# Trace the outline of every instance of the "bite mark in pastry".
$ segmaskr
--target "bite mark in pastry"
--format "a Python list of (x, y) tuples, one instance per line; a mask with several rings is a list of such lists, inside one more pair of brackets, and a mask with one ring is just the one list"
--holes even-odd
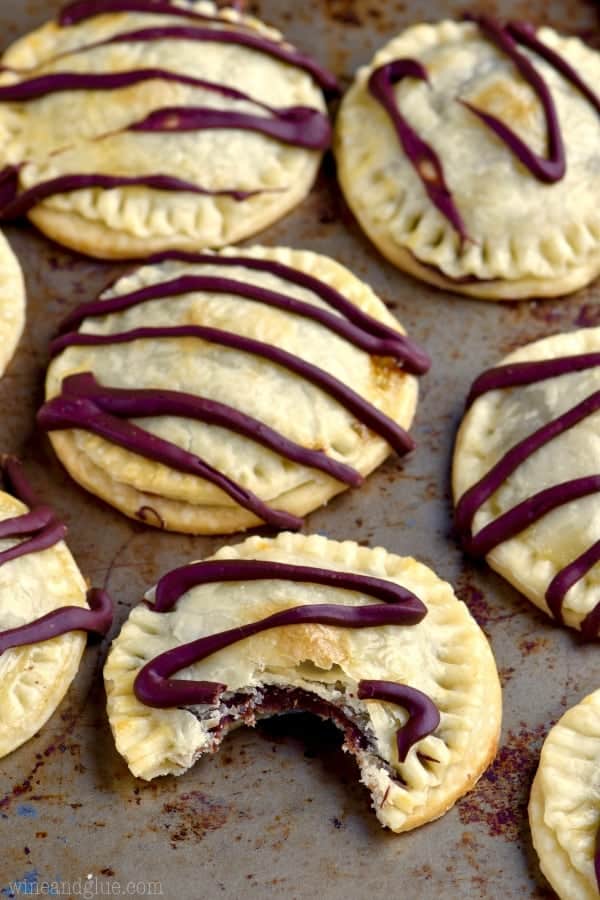
[(346, 750), (355, 756), (380, 822), (396, 831), (404, 831), (442, 815), (476, 781), (495, 754), (500, 720), (500, 690), (493, 658), (484, 635), (448, 586), (417, 561), (316, 536), (283, 534), (274, 540), (251, 538), (236, 547), (224, 547), (212, 558), (167, 573), (133, 612), (112, 647), (105, 669), (109, 718), (118, 749), (135, 775), (148, 779), (167, 773), (181, 774), (202, 755), (215, 752), (229, 730), (269, 715), (301, 709), (334, 721), (344, 732)]
[(244, 252), (232, 249), (220, 254), (165, 254), (120, 281), (99, 300), (85, 304), (68, 316), (51, 350), (56, 357), (48, 372), (47, 402), (37, 417), (69, 471), (80, 482), (130, 516), (140, 517), (140, 510), (153, 509), (157, 515), (146, 519), (169, 529), (203, 533), (234, 531), (265, 521), (278, 527), (297, 528), (303, 515), (348, 486), (355, 486), (393, 450), (403, 454), (415, 446), (405, 429), (411, 422), (416, 402), (416, 375), (428, 369), (428, 356), (408, 339), (369, 288), (332, 260), (309, 252), (255, 247)]
[(30, 738), (50, 717), (62, 699), (77, 671), (85, 645), (85, 632), (107, 633), (112, 621), (112, 603), (106, 592), (99, 590), (86, 591), (85, 584), (63, 540), (67, 530), (50, 507), (40, 504), (31, 489), (18, 462), (10, 457), (3, 461), (3, 473), (13, 493), (0, 492), (0, 758), (10, 752)]

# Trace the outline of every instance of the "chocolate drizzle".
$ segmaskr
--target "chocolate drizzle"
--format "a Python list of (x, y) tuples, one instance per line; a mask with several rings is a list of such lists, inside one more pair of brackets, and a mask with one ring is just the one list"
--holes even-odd
[(5, 457), (2, 462), (2, 473), (14, 495), (31, 508), (29, 512), (18, 516), (5, 519), (0, 522), (0, 538), (4, 539), (24, 536), (28, 538), (14, 546), (0, 552), (0, 566), (10, 561), (51, 547), (63, 539), (66, 533), (66, 526), (57, 520), (56, 515), (50, 507), (40, 504), (25, 477), (21, 464), (13, 457)]
[[(495, 134), (537, 179), (546, 183), (554, 183), (562, 179), (566, 171), (566, 160), (559, 119), (551, 92), (543, 77), (525, 55), (519, 51), (517, 44), (522, 44), (540, 56), (570, 83), (600, 112), (600, 98), (580, 77), (574, 68), (555, 51), (548, 47), (536, 37), (535, 30), (529, 23), (512, 22), (504, 26), (490, 16), (469, 14), (465, 17), (476, 24), (485, 37), (512, 60), (522, 77), (534, 90), (542, 105), (546, 123), (548, 150), (547, 158), (536, 154), (509, 126), (493, 115), (460, 98), (458, 102), (475, 115)], [(372, 71), (368, 84), (371, 94), (383, 105), (391, 120), (405, 152), (423, 184), (432, 202), (459, 235), (462, 244), (468, 237), (464, 223), (445, 180), (442, 164), (436, 152), (412, 128), (399, 112), (392, 86), (402, 78), (410, 76), (430, 83), (427, 71), (421, 63), (413, 59), (397, 59)]]
[[(587, 417), (600, 409), (600, 391), (597, 391), (569, 410), (542, 426), (515, 445), (501, 457), (491, 470), (461, 497), (456, 509), (456, 524), (461, 534), (465, 535), (469, 533), (475, 513), (509, 476), (532, 454), (558, 436), (574, 426)], [(475, 550), (477, 556), (480, 551)], [(499, 542), (506, 539), (502, 537)], [(479, 540), (479, 536), (474, 541)]]
[(545, 81), (526, 56), (517, 49), (516, 40), (520, 40), (520, 31), (514, 31), (515, 38), (495, 20), (485, 15), (471, 17), (486, 37), (511, 59), (524, 79), (534, 90), (543, 106), (546, 123), (548, 144), (548, 158), (540, 157), (507, 125), (496, 117), (463, 100), (459, 101), (473, 113), (503, 141), (536, 178), (547, 183), (553, 183), (563, 179), (566, 169), (566, 161), (559, 121), (552, 95)]
[(566, 60), (536, 37), (535, 28), (528, 22), (509, 22), (506, 28), (507, 32), (519, 43), (527, 47), (543, 58), (581, 93), (596, 109), (600, 114), (600, 98), (581, 78), (577, 72)]
[(219, 294), (230, 294), (299, 315), (317, 322), (367, 353), (395, 358), (404, 365), (407, 370), (422, 375), (427, 360), (414, 344), (390, 329), (392, 336), (375, 335), (369, 330), (370, 322), (358, 325), (306, 301), (254, 284), (232, 279), (209, 275), (184, 275), (172, 280), (155, 284), (118, 296), (81, 305), (61, 323), (61, 330), (78, 327), (84, 319), (126, 310), (142, 303), (167, 297), (181, 296), (194, 291), (204, 291)]
[(317, 584), (345, 590), (362, 592), (387, 604), (395, 604), (396, 611), (401, 610), (403, 625), (416, 625), (426, 616), (427, 608), (415, 594), (402, 586), (388, 580), (354, 573), (308, 566), (300, 566), (272, 561), (250, 560), (229, 560), (209, 560), (190, 564), (171, 571), (162, 577), (157, 585), (154, 600), (150, 605), (155, 612), (166, 612), (171, 611), (183, 594), (197, 586), (221, 582), (267, 580), (279, 579), (295, 582)]
[[(378, 627), (384, 625), (414, 625), (423, 619), (427, 611), (423, 603), (411, 592), (391, 581), (350, 573), (257, 560), (214, 560), (192, 564), (175, 570), (162, 578), (157, 586), (154, 604), (150, 607), (157, 612), (166, 612), (172, 609), (180, 597), (195, 586), (211, 583), (265, 579), (285, 579), (303, 583), (313, 583), (365, 593), (385, 602), (358, 606), (331, 604), (308, 604), (285, 609), (260, 620), (240, 625), (229, 630), (209, 635), (171, 649), (154, 658), (140, 669), (134, 681), (134, 694), (145, 705), (160, 708), (189, 705), (217, 705), (227, 688), (223, 683), (172, 678), (176, 672), (201, 661), (222, 649), (272, 628), (305, 624), (316, 624), (350, 628)], [(358, 699), (375, 699), (404, 707), (409, 715), (408, 722), (397, 731), (397, 743), (400, 762), (404, 762), (410, 748), (419, 740), (433, 732), (440, 723), (439, 711), (426, 695), (415, 689), (391, 682), (360, 680), (358, 684)]]
[(438, 709), (424, 693), (407, 685), (377, 680), (360, 680), (358, 687), (358, 699), (372, 699), (392, 703), (405, 708), (409, 714), (409, 719), (405, 725), (397, 731), (396, 736), (399, 760), (402, 764), (406, 759), (408, 752), (413, 745), (436, 730), (440, 723), (440, 715)]
[(489, 391), (517, 386), (524, 386), (567, 374), (583, 371), (600, 366), (600, 353), (587, 353), (582, 354), (528, 362), (511, 363), (490, 369), (481, 374), (474, 382), (470, 390), (467, 400), (467, 408), (471, 406), (476, 398)]
[(406, 154), (416, 171), (430, 199), (459, 235), (462, 242), (468, 239), (466, 228), (462, 218), (454, 203), (451, 193), (446, 183), (442, 165), (437, 153), (420, 137), (401, 114), (396, 103), (393, 86), (403, 78), (410, 77), (430, 82), (425, 67), (414, 59), (398, 59), (384, 65), (373, 71), (368, 82), (369, 91), (382, 105), (390, 118)]
[[(369, 428), (383, 438), (401, 455), (415, 448), (414, 442), (405, 430), (384, 413), (342, 382), (324, 370), (278, 347), (230, 332), (208, 327), (191, 325), (138, 328), (125, 332), (104, 335), (73, 332), (57, 338), (51, 345), (51, 352), (55, 354), (70, 346), (104, 346), (144, 339), (173, 338), (190, 337), (260, 356), (280, 366), (309, 381), (335, 399)], [(55, 401), (51, 400), (41, 410), (46, 409)]]
[(237, 45), (266, 54), (274, 58), (306, 71), (323, 90), (332, 93), (337, 93), (339, 89), (337, 81), (333, 75), (317, 64), (315, 60), (289, 45), (274, 41), (255, 32), (173, 25), (137, 29), (118, 33), (100, 41), (72, 48), (59, 56), (53, 57), (52, 61), (63, 57), (86, 52), (101, 47), (124, 43), (149, 43), (166, 40), (176, 40), (205, 43), (211, 42)]
[(193, 183), (171, 176), (161, 174), (140, 176), (113, 176), (94, 173), (88, 174), (70, 174), (43, 181), (18, 194), (18, 167), (8, 167), (0, 175), (0, 221), (7, 221), (24, 215), (44, 200), (55, 195), (83, 189), (100, 188), (107, 190), (122, 187), (147, 187), (164, 192), (187, 192), (203, 196), (220, 196), (229, 197), (238, 203), (260, 194), (272, 192), (264, 190), (242, 191), (229, 189), (211, 190), (198, 186)]
[(97, 16), (112, 13), (132, 12), (151, 13), (205, 22), (213, 22), (225, 25), (235, 24), (238, 28), (244, 23), (238, 22), (232, 23), (221, 16), (213, 16), (177, 6), (175, 6), (167, 0), (76, 0), (63, 7), (59, 14), (58, 23), (61, 27), (74, 26)]
[[(48, 431), (75, 428), (84, 429), (137, 454), (159, 462), (181, 472), (191, 474), (204, 479), (221, 489), (237, 503), (274, 527), (297, 529), (302, 525), (302, 520), (291, 514), (274, 509), (266, 504), (255, 494), (234, 481), (195, 455), (129, 422), (104, 412), (100, 404), (102, 397), (88, 396), (86, 388), (90, 383), (90, 372), (64, 378), (62, 394), (45, 404), (38, 413), (37, 420), (40, 427)], [(164, 407), (169, 409), (169, 399), (165, 398)]]
[(330, 145), (331, 131), (328, 119), (318, 110), (305, 107), (292, 107), (271, 118), (228, 110), (221, 110), (205, 107), (167, 107), (151, 113), (141, 121), (131, 124), (126, 130), (133, 132), (159, 132), (168, 133), (214, 129), (240, 129), (257, 132), (287, 144), (313, 150), (324, 150)]
[[(217, 267), (240, 267), (253, 271), (266, 272), (292, 284), (308, 289), (367, 335), (386, 338), (388, 342), (378, 345), (378, 352), (392, 357), (402, 363), (404, 369), (413, 374), (424, 374), (430, 369), (431, 361), (426, 352), (413, 341), (393, 328), (370, 315), (325, 282), (307, 273), (277, 261), (252, 257), (190, 252), (173, 250), (153, 255), (139, 261), (149, 265), (159, 264), (166, 261), (177, 261), (195, 264), (206, 264)], [(78, 327), (85, 318), (105, 315), (110, 312), (119, 311), (137, 303), (165, 296), (165, 283), (117, 297), (82, 304), (64, 319), (60, 326), (61, 333)], [(318, 308), (286, 296), (282, 303), (277, 304), (277, 295), (258, 286), (223, 280), (220, 285), (229, 285), (237, 295), (274, 305), (298, 312), (331, 327), (333, 319), (321, 317)], [(344, 331), (339, 334), (349, 340), (356, 332)], [(219, 283), (214, 278), (210, 284), (219, 287)], [(368, 349), (374, 353), (375, 344)], [(245, 293), (238, 293), (241, 287)]]
[[(205, 477), (263, 520), (278, 527), (298, 528), (302, 520), (265, 505), (258, 497), (200, 459), (122, 418), (169, 415), (185, 417), (228, 428), (260, 443), (292, 461), (319, 469), (347, 485), (356, 486), (363, 482), (360, 473), (320, 451), (302, 447), (257, 420), (223, 404), (178, 391), (113, 389), (99, 385), (90, 372), (70, 376), (63, 381), (61, 394), (44, 404), (37, 417), (44, 429), (83, 428), (100, 435), (125, 448), (183, 471)], [(249, 257), (171, 252), (148, 258), (149, 264), (171, 260), (263, 271), (315, 292), (335, 313), (280, 292), (235, 279), (189, 274), (124, 294), (82, 305), (63, 320), (62, 329), (73, 329), (89, 318), (113, 314), (156, 299), (182, 295), (195, 290), (231, 294), (310, 318), (369, 353), (395, 358), (409, 372), (421, 373), (429, 367), (429, 357), (409, 339), (360, 310), (338, 292), (315, 277), (270, 260)], [(326, 392), (402, 455), (415, 447), (407, 432), (380, 410), (327, 371), (279, 347), (231, 332), (201, 325), (142, 327), (123, 332), (100, 334), (68, 330), (50, 344), (53, 357), (70, 346), (104, 346), (147, 339), (193, 338), (259, 356), (283, 367)]]
[[(29, 512), (0, 522), (0, 539), (31, 535), (27, 539), (0, 553), (0, 566), (17, 558), (52, 547), (64, 538), (67, 526), (57, 520), (56, 515), (50, 507), (39, 504), (35, 495), (25, 477), (20, 462), (7, 456), (2, 465), (4, 475), (15, 495), (31, 508)], [(87, 598), (90, 608), (67, 606), (56, 609), (27, 624), (0, 632), (0, 655), (7, 649), (48, 640), (71, 631), (80, 630), (106, 634), (112, 622), (112, 601), (106, 592), (93, 589), (88, 592)]]
[[(268, 112), (269, 116), (205, 107), (167, 107), (153, 111), (143, 119), (121, 130), (135, 133), (154, 132), (172, 133), (210, 129), (240, 129), (254, 131), (284, 143), (319, 152), (328, 147), (331, 137), (330, 121), (320, 110), (302, 106), (275, 108), (234, 88), (157, 68), (112, 73), (56, 72), (34, 77), (19, 83), (0, 86), (0, 102), (24, 102), (59, 91), (77, 90), (113, 90), (153, 79), (180, 83), (218, 93), (230, 99), (251, 102)], [(59, 21), (63, 25), (73, 25), (106, 12), (143, 12), (221, 24), (224, 28), (171, 25), (117, 33), (97, 43), (73, 48), (44, 62), (53, 62), (64, 57), (112, 44), (179, 40), (233, 44), (263, 53), (304, 70), (326, 91), (337, 91), (335, 78), (313, 60), (289, 45), (265, 37), (239, 23), (239, 29), (229, 27), (232, 23), (219, 17), (208, 16), (175, 6), (161, 0), (95, 0), (85, 0), (70, 5), (64, 9)], [(24, 160), (17, 166), (8, 166), (0, 175), (0, 221), (6, 221), (26, 214), (38, 204), (55, 195), (88, 188), (110, 189), (139, 186), (161, 191), (193, 193), (204, 196), (223, 196), (241, 202), (258, 195), (276, 192), (280, 189), (244, 190), (233, 188), (213, 190), (179, 178), (161, 173), (131, 176), (81, 172), (64, 175), (41, 182), (19, 194), (19, 172)], [(114, 131), (102, 137), (112, 137)]]
[(56, 609), (25, 625), (0, 632), (0, 654), (10, 648), (41, 642), (72, 631), (84, 631), (104, 635), (108, 632), (112, 622), (113, 610), (111, 598), (104, 590), (92, 589), (87, 592), (87, 601), (90, 608), (74, 606), (67, 606)]
[[(482, 528), (474, 537), (471, 533), (472, 525), (476, 512), (530, 455), (553, 439), (600, 409), (600, 391), (596, 391), (516, 444), (501, 457), (492, 469), (463, 494), (456, 507), (455, 518), (457, 530), (465, 551), (475, 556), (484, 556), (501, 543), (515, 536), (554, 509), (565, 504), (600, 491), (600, 475), (591, 475), (564, 482), (543, 490), (518, 504)], [(531, 362), (509, 364), (488, 370), (476, 379), (469, 394), (467, 406), (471, 405), (475, 399), (488, 391), (532, 384), (551, 378), (600, 366), (600, 353), (588, 353)], [(562, 607), (567, 591), (589, 571), (600, 559), (599, 541), (556, 574), (548, 586), (545, 596), (549, 611), (559, 624), (563, 622)], [(583, 620), (580, 627), (585, 639), (597, 638), (600, 623), (600, 602)]]
[(155, 68), (112, 73), (88, 73), (66, 72), (51, 73), (13, 84), (0, 85), (0, 102), (26, 102), (55, 93), (67, 91), (111, 91), (152, 80), (159, 80), (178, 83), (212, 92), (231, 99), (252, 103), (270, 113), (268, 117), (206, 107), (166, 107), (153, 111), (142, 120), (133, 123), (122, 130), (134, 132), (178, 132), (214, 129), (239, 129), (255, 131), (285, 143), (314, 150), (325, 150), (331, 141), (331, 129), (328, 118), (320, 110), (302, 106), (276, 108), (257, 100), (241, 91), (216, 83)]

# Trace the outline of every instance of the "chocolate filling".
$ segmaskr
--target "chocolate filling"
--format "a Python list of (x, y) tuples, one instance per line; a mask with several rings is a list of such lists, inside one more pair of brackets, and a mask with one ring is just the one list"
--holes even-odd
[(269, 685), (261, 685), (252, 692), (242, 691), (224, 696), (222, 702), (223, 715), (219, 724), (211, 728), (211, 734), (215, 739), (211, 752), (215, 751), (228, 732), (242, 722), (251, 726), (260, 718), (293, 713), (309, 713), (322, 719), (331, 721), (343, 732), (347, 749), (354, 753), (370, 750), (375, 753), (374, 736), (367, 731), (366, 717), (359, 717), (354, 710), (325, 700), (318, 695), (299, 688), (285, 688)]
[[(307, 690), (298, 688), (286, 688), (263, 684), (252, 692), (242, 691), (222, 697), (222, 718), (210, 731), (212, 740), (209, 752), (215, 753), (226, 736), (242, 723), (253, 728), (259, 720), (279, 716), (308, 714), (335, 725), (343, 735), (343, 749), (359, 760), (367, 754), (394, 784), (404, 788), (408, 785), (398, 771), (378, 754), (375, 736), (370, 727), (368, 717), (341, 701), (337, 704)], [(423, 754), (417, 753), (422, 764), (439, 762)], [(389, 786), (384, 801), (389, 792)]]
[[(146, 663), (137, 673), (133, 685), (134, 694), (141, 703), (158, 708), (195, 705), (213, 706), (221, 702), (228, 686), (217, 682), (172, 678), (175, 673), (203, 660), (219, 651), (270, 629), (298, 625), (318, 624), (348, 628), (368, 628), (386, 625), (414, 626), (426, 616), (426, 606), (411, 592), (394, 582), (355, 573), (257, 560), (209, 560), (177, 569), (167, 574), (157, 585), (154, 610), (163, 613), (173, 608), (180, 597), (193, 587), (208, 583), (282, 578), (297, 582), (314, 583), (363, 592), (384, 603), (355, 606), (336, 604), (309, 604), (287, 608), (259, 620), (242, 624), (228, 630), (204, 636), (166, 651)], [(357, 699), (387, 702), (402, 706), (408, 711), (409, 719), (396, 733), (399, 760), (403, 762), (412, 745), (437, 729), (440, 722), (439, 710), (426, 694), (410, 686), (386, 681), (360, 680), (358, 686)]]

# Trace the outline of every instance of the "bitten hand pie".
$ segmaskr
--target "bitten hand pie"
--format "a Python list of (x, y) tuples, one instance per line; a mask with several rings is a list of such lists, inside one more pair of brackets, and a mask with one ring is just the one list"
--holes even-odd
[(332, 720), (344, 731), (345, 749), (356, 757), (362, 780), (372, 794), (374, 811), (381, 823), (399, 833), (439, 817), (474, 784), (495, 755), (501, 718), (501, 695), (495, 663), (485, 636), (447, 584), (415, 559), (397, 557), (380, 548), (369, 550), (350, 541), (340, 543), (318, 536), (283, 534), (272, 540), (254, 537), (237, 546), (222, 548), (213, 558), (169, 572), (146, 596), (147, 603), (135, 608), (114, 642), (105, 667), (108, 713), (117, 748), (135, 775), (149, 780), (163, 774), (182, 774), (203, 754), (215, 752), (229, 730), (261, 717), (301, 709)]
[(52, 509), (39, 503), (32, 493), (20, 465), (9, 457), (3, 464), (4, 479), (10, 483), (11, 494), (0, 490), (0, 758), (27, 741), (51, 716), (67, 691), (77, 672), (86, 642), (86, 631), (106, 634), (112, 622), (112, 604), (106, 592), (93, 590), (86, 593), (86, 585), (63, 539), (67, 530)]
[(14, 353), (23, 331), (25, 320), (25, 288), (21, 268), (6, 239), (0, 233), (0, 376), (3, 374)]
[(596, 900), (600, 891), (600, 855), (598, 851), (598, 835), (600, 828), (600, 794), (598, 788), (598, 774), (600, 767), (600, 691), (596, 690), (564, 714), (548, 734), (542, 748), (539, 766), (532, 787), (529, 808), (529, 818), (533, 841), (543, 873), (562, 900)]
[(462, 22), (447, 21), (410, 27), (379, 51), (370, 65), (360, 69), (342, 104), (336, 123), (336, 153), (339, 177), (348, 202), (367, 235), (393, 263), (422, 280), (451, 291), (491, 300), (560, 295), (581, 288), (600, 272), (600, 166), (598, 156), (600, 141), (600, 55), (576, 38), (561, 36), (551, 29), (513, 22), (505, 26), (483, 14)]
[(98, 300), (87, 303), (69, 315), (51, 349), (55, 357), (47, 374), (47, 402), (38, 416), (62, 462), (77, 481), (129, 516), (160, 528), (191, 533), (228, 533), (265, 522), (279, 528), (298, 528), (301, 517), (349, 486), (356, 486), (394, 450), (403, 454), (414, 446), (406, 430), (413, 419), (417, 397), (417, 375), (429, 366), (427, 355), (411, 342), (369, 287), (333, 260), (307, 251), (255, 247), (210, 254), (166, 254), (121, 279)]
[(600, 410), (600, 328), (590, 328), (545, 338), (525, 346), (507, 356), (500, 365), (482, 374), (473, 384), (455, 446), (453, 476), (457, 528), (468, 554), (485, 557), (491, 566), (554, 620), (580, 630), (586, 638), (597, 638), (600, 623), (600, 515), (600, 447), (598, 433)]
[(313, 60), (287, 43), (280, 33), (233, 9), (219, 10), (215, 3), (160, 0), (79, 0), (66, 6), (56, 19), (14, 43), (3, 55), (0, 76), (0, 221), (27, 214), (38, 227), (56, 241), (90, 255), (105, 258), (131, 258), (170, 248), (220, 247), (256, 233), (295, 207), (310, 190), (324, 150), (330, 143), (330, 127), (322, 90), (335, 91), (336, 80)]

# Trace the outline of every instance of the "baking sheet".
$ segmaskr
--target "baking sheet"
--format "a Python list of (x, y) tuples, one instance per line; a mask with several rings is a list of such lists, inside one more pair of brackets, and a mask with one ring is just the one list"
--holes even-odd
[[(269, 244), (288, 244), (330, 254), (367, 280), (435, 359), (431, 373), (421, 381), (421, 400), (413, 433), (419, 448), (407, 460), (391, 459), (357, 491), (343, 495), (309, 517), (305, 529), (417, 556), (453, 583), (491, 639), (504, 686), (504, 724), (499, 757), (474, 790), (440, 820), (399, 837), (381, 829), (369, 808), (368, 792), (357, 783), (354, 763), (342, 752), (336, 731), (306, 718), (289, 717), (233, 733), (215, 758), (203, 760), (184, 776), (163, 778), (148, 784), (133, 778), (114, 748), (105, 714), (101, 672), (108, 642), (91, 645), (68, 696), (42, 732), (0, 763), (0, 896), (14, 896), (13, 881), (22, 894), (58, 893), (64, 896), (140, 895), (170, 898), (384, 898), (542, 898), (554, 896), (540, 874), (529, 836), (525, 807), (543, 736), (564, 710), (600, 684), (598, 646), (580, 646), (576, 636), (559, 630), (492, 572), (464, 560), (453, 539), (450, 526), (449, 467), (452, 440), (472, 377), (516, 346), (557, 331), (600, 323), (600, 282), (566, 299), (494, 304), (463, 299), (430, 289), (399, 273), (372, 248), (353, 221), (336, 187), (333, 162), (328, 158), (311, 197), (291, 215), (259, 237)], [(34, 429), (34, 412), (41, 402), (48, 341), (66, 312), (101, 289), (123, 267), (91, 261), (62, 250), (22, 224), (5, 230), (24, 268), (28, 291), (28, 327), (16, 357), (0, 384), (0, 450), (21, 454), (35, 486), (70, 524), (69, 544), (86, 577), (110, 590), (117, 603), (117, 628), (150, 585), (167, 569), (210, 553), (226, 540), (162, 534), (127, 520), (73, 484), (54, 458), (46, 438)], [(349, 82), (352, 72), (395, 32), (415, 21), (461, 15), (464, 4), (441, 0), (414, 3), (350, 0), (264, 0), (247, 6)], [(480, 2), (478, 11), (545, 22), (600, 44), (600, 11), (596, 2)], [(0, 0), (0, 34), (5, 45), (51, 15), (60, 3)]]

